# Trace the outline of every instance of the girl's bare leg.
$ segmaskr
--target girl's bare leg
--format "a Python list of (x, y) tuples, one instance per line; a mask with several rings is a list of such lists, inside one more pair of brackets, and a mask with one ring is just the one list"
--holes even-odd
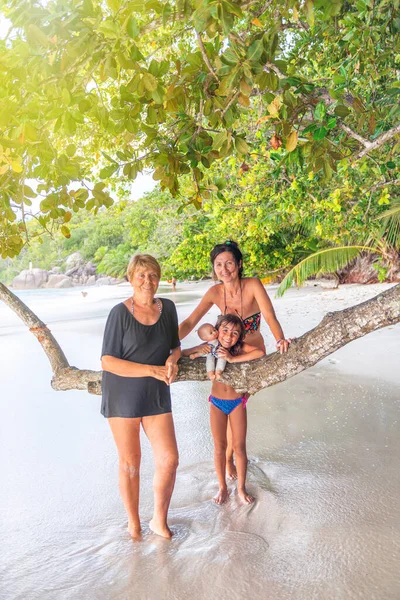
[(139, 479), (141, 455), (140, 440), (139, 434), (140, 432), (140, 418), (109, 418), (108, 420), (114, 439), (116, 443), (119, 457), (119, 487), (122, 500), (128, 515), (128, 531), (133, 538), (140, 538), (141, 529), (139, 515)]
[(234, 463), (234, 457), (233, 453), (234, 453), (232, 441), (232, 432), (230, 422), (228, 418), (227, 427), (227, 439), (226, 462), (226, 477), (231, 480), (237, 480), (237, 471), (236, 467)]
[(219, 491), (213, 499), (216, 504), (222, 504), (228, 499), (228, 494), (225, 471), (226, 467), (226, 460), (227, 438), (226, 434), (227, 430), (227, 416), (220, 410), (211, 403), (210, 410), (210, 422), (214, 443), (214, 462), (219, 485)]
[(247, 493), (245, 482), (246, 484), (247, 464), (246, 438), (247, 428), (247, 412), (245, 407), (241, 404), (230, 413), (229, 418), (232, 430), (233, 442), (233, 448), (235, 453), (238, 478), (238, 483), (237, 488), (240, 499), (245, 503), (250, 504), (254, 502), (254, 497)]
[(167, 524), (167, 515), (172, 494), (174, 487), (179, 458), (175, 435), (172, 413), (161, 414), (161, 415), (142, 417), (142, 425), (146, 435), (150, 441), (153, 451), (155, 466), (156, 467), (153, 484), (154, 490), (154, 515), (149, 525), (151, 530), (158, 535), (168, 538), (172, 538), (172, 533)]

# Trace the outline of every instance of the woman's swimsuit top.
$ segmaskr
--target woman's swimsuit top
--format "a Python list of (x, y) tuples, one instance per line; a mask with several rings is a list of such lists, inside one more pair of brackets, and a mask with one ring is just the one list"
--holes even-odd
[[(242, 321), (246, 333), (251, 333), (256, 332), (260, 329), (261, 316), (261, 312), (256, 313), (244, 319), (240, 313), (236, 309), (235, 312), (239, 317)], [(224, 302), (225, 304), (224, 315), (227, 314), (226, 292), (225, 287), (224, 288)], [(240, 288), (241, 292), (241, 311), (243, 315), (242, 302), (242, 288)]]
[(246, 333), (250, 332), (254, 332), (258, 331), (260, 327), (261, 317), (261, 311), (250, 316), (245, 319), (242, 318), (242, 320)]

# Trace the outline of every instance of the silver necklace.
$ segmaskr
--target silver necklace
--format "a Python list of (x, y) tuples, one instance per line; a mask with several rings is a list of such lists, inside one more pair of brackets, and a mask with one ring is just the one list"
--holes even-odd
[[(154, 298), (153, 300), (153, 304), (154, 302), (156, 303), (159, 310), (161, 316), (162, 310), (162, 306), (160, 301), (158, 298)], [(134, 315), (134, 304), (133, 295), (131, 298), (131, 311), (133, 317)]]

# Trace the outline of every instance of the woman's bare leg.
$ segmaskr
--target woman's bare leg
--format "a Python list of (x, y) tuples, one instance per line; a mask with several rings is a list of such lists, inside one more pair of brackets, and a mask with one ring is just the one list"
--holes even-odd
[(156, 470), (155, 471), (153, 487), (154, 487), (154, 513), (153, 518), (150, 522), (150, 527), (153, 532), (161, 536), (168, 538), (172, 537), (172, 533), (167, 524), (167, 515), (172, 494), (174, 487), (179, 458), (175, 435), (172, 413), (146, 417), (142, 417), (142, 426), (152, 446)]
[(231, 480), (237, 480), (237, 470), (234, 461), (234, 453), (232, 441), (232, 432), (230, 422), (228, 419), (227, 426), (227, 439), (226, 462), (226, 477)]
[(247, 412), (245, 407), (241, 404), (230, 413), (229, 418), (232, 430), (233, 442), (233, 448), (235, 453), (238, 478), (238, 483), (237, 488), (240, 499), (245, 503), (251, 504), (254, 500), (254, 497), (247, 493), (245, 483), (246, 485), (247, 463), (246, 439), (247, 427)]
[(222, 504), (228, 499), (228, 492), (226, 482), (226, 461), (227, 439), (227, 416), (220, 410), (211, 403), (210, 410), (210, 422), (214, 443), (214, 462), (219, 485), (219, 491), (213, 499), (216, 504)]
[(131, 536), (135, 538), (140, 537), (141, 529), (139, 515), (139, 493), (141, 453), (139, 432), (140, 434), (140, 418), (109, 418), (108, 420), (117, 447), (119, 458), (119, 487), (122, 500), (128, 515), (128, 530)]

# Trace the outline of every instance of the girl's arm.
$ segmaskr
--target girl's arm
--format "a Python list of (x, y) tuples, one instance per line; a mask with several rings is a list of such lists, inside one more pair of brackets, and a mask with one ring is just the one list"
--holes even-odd
[(169, 382), (167, 374), (167, 368), (164, 366), (157, 366), (141, 364), (121, 359), (108, 355), (103, 355), (101, 361), (102, 370), (124, 377), (153, 377), (161, 381), (164, 381), (168, 386)]
[(224, 359), (230, 363), (237, 363), (250, 361), (265, 356), (265, 352), (257, 347), (251, 346), (248, 344), (244, 343), (241, 349), (241, 354), (234, 356), (232, 356), (228, 350), (224, 348), (220, 347), (217, 352), (218, 356)]
[(277, 318), (271, 301), (264, 287), (258, 278), (254, 278), (252, 284), (253, 284), (254, 296), (263, 316), (267, 323), (275, 339), (278, 344), (278, 348), (281, 353), (286, 352), (292, 340), (286, 340), (281, 326)]
[(210, 310), (214, 303), (213, 292), (213, 288), (209, 289), (199, 303), (199, 304), (194, 310), (179, 326), (179, 336), (180, 340), (184, 339), (193, 329), (204, 315)]

